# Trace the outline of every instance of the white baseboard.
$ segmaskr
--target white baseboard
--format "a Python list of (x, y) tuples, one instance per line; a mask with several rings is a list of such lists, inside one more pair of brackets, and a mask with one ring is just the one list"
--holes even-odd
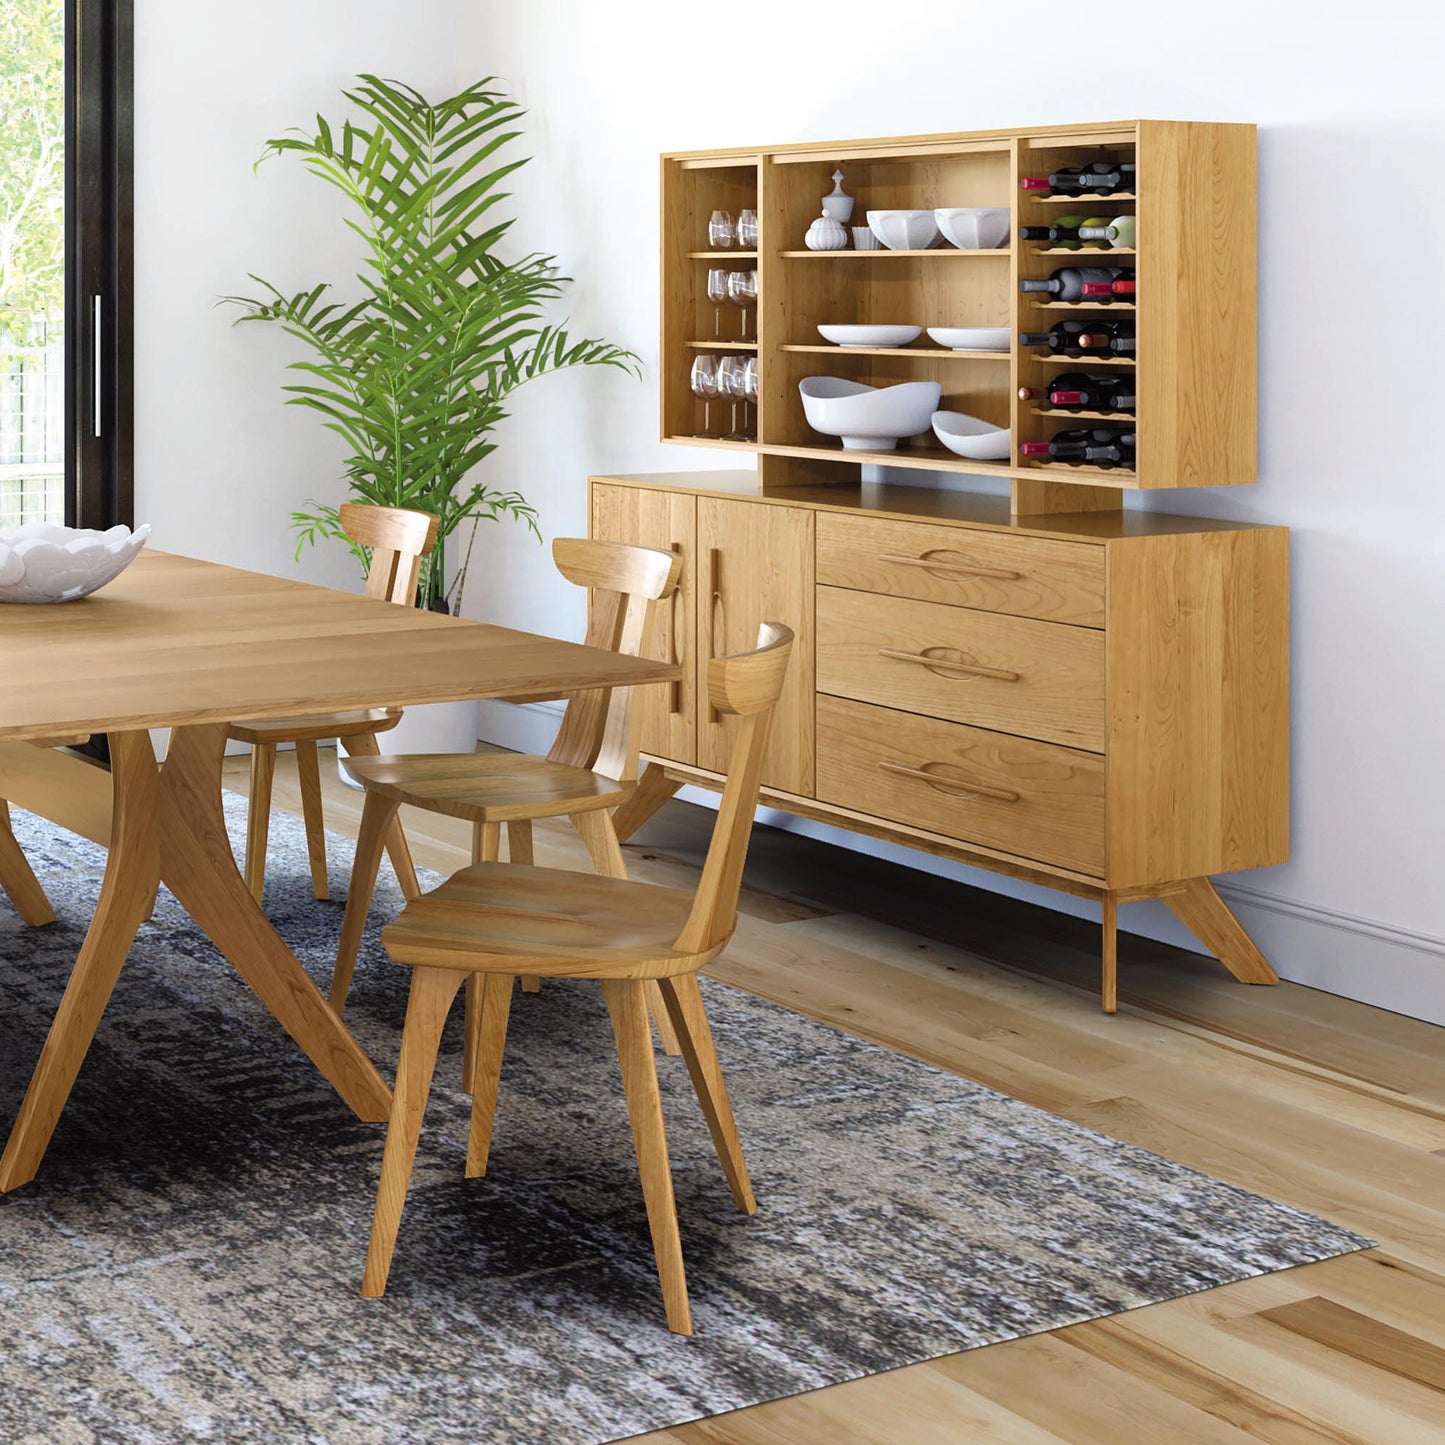
[[(1373, 919), (1275, 894), (1243, 882), (1223, 881), (1219, 889), (1281, 976), (1291, 981), (1445, 1026), (1445, 940)], [(1081, 899), (764, 807), (759, 810), (758, 821), (828, 843), (1083, 918), (1098, 919), (1098, 906)], [(550, 746), (563, 710), (561, 703), (516, 704), (482, 703), (482, 733), (485, 739), (519, 751), (541, 752)], [(1127, 931), (1199, 952), (1200, 944), (1160, 901), (1125, 904), (1120, 916), (1121, 926)], [(678, 797), (715, 810), (718, 795), (706, 789), (684, 787)]]

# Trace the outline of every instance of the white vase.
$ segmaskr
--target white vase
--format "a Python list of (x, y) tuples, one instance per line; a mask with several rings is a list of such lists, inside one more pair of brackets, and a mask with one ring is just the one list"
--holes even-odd
[[(475, 750), (479, 735), (479, 702), (465, 701), (408, 706), (396, 727), (376, 736), (383, 754), (469, 753)], [(338, 750), (338, 765), (342, 781), (356, 787), (340, 763), (340, 750)]]

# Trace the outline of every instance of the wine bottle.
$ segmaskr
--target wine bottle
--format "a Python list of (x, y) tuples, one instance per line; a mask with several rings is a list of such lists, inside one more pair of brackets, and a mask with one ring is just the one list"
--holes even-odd
[(1057, 269), (1046, 280), (1024, 280), (1019, 283), (1020, 292), (1047, 294), (1060, 301), (1073, 302), (1084, 300), (1112, 300), (1115, 277), (1115, 268), (1086, 268), (1066, 267)]
[(1136, 292), (1136, 277), (1134, 269), (1118, 269), (1112, 284), (1112, 292), (1115, 297), (1122, 300), (1134, 300)]
[(1097, 354), (1103, 352), (1124, 355), (1133, 355), (1135, 351), (1135, 328), (1132, 320), (1122, 320), (1115, 321), (1099, 321), (1090, 323), (1077, 334), (1074, 344), (1081, 349), (1073, 354)]
[(1109, 376), (1080, 371), (1064, 371), (1054, 377), (1046, 389), (1045, 395), (1050, 406), (1104, 412), (1132, 412), (1135, 407), (1135, 388), (1132, 376)]
[[(1095, 229), (1107, 223), (1107, 218), (1078, 215), (1060, 216), (1049, 226), (1028, 225), (1019, 228), (1019, 239), (1046, 242), (1053, 248), (1071, 250), (1082, 249), (1081, 237), (1085, 228)], [(1100, 248), (1097, 243), (1090, 243), (1090, 248)]]
[(1106, 441), (1089, 444), (1085, 449), (1085, 459), (1089, 464), (1107, 468), (1120, 467), (1135, 468), (1135, 432), (1121, 432), (1115, 434)]
[(1083, 195), (1106, 195), (1123, 190), (1131, 190), (1134, 182), (1135, 167), (1132, 163), (1114, 162), (1092, 162), (1086, 166), (1062, 168), (1046, 177), (1034, 176), (1021, 178), (1021, 190), (1038, 195), (1078, 196)]
[(1020, 332), (1019, 337), (1020, 346), (1041, 347), (1053, 353), (1073, 357), (1083, 357), (1089, 353), (1079, 345), (1079, 337), (1087, 332), (1101, 330), (1109, 324), (1104, 322), (1089, 323), (1079, 320), (1057, 322), (1048, 332)]
[(1081, 240), (1105, 242), (1112, 247), (1133, 248), (1137, 246), (1136, 216), (1122, 215), (1102, 222), (1090, 218), (1079, 227), (1079, 235)]
[(1081, 428), (1058, 431), (1048, 442), (1031, 442), (1020, 445), (1020, 456), (1042, 458), (1078, 465), (1085, 462), (1090, 447), (1103, 447), (1116, 439), (1117, 433), (1103, 428)]

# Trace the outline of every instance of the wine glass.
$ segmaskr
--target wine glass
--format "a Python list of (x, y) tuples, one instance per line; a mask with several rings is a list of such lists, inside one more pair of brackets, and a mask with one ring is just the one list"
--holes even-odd
[(691, 367), (690, 384), (693, 394), (704, 401), (704, 422), (703, 435), (710, 435), (710, 400), (719, 395), (719, 357), (708, 354), (700, 354), (695, 359)]
[(759, 392), (759, 369), (757, 356), (751, 356), (745, 361), (743, 371), (743, 393), (746, 404), (750, 404), (754, 409), (752, 426), (748, 428), (745, 421), (745, 433), (748, 440), (757, 441), (757, 404)]
[(731, 429), (724, 439), (731, 441), (749, 440), (737, 429), (737, 400), (744, 398), (744, 380), (745, 362), (741, 356), (733, 354), (722, 358), (718, 374), (718, 392), (732, 400)]
[(737, 220), (737, 238), (739, 246), (746, 250), (756, 250), (758, 242), (758, 218), (755, 210), (749, 208), (740, 211)]
[(710, 250), (731, 250), (737, 242), (737, 231), (732, 213), (725, 210), (715, 210), (711, 214), (708, 225), (708, 238)]
[(727, 279), (727, 293), (730, 300), (739, 307), (741, 314), (741, 339), (746, 340), (748, 335), (747, 308), (756, 303), (757, 293), (757, 274), (755, 270), (729, 272)]
[(729, 272), (723, 268), (710, 268), (707, 275), (707, 298), (715, 307), (715, 333), (714, 340), (722, 340), (720, 319), (722, 303), (729, 298)]

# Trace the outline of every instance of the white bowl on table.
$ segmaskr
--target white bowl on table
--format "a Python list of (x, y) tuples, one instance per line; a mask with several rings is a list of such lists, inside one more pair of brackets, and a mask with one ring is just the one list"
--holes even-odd
[(899, 325), (820, 324), (817, 328), (821, 336), (826, 340), (842, 347), (858, 347), (891, 348), (903, 346), (916, 339), (923, 329), (919, 326)]
[(866, 214), (869, 227), (884, 246), (892, 250), (925, 250), (934, 246), (939, 239), (939, 230), (933, 210), (869, 210)]
[(986, 461), (1008, 461), (1010, 454), (1011, 432), (1009, 428), (999, 427), (967, 414), (945, 411), (934, 412), (931, 420), (934, 432), (943, 445), (956, 454), (973, 460)]
[(941, 396), (941, 385), (933, 382), (914, 382), (879, 388), (840, 378), (818, 376), (803, 379), (798, 386), (808, 424), (821, 433), (840, 437), (845, 450), (883, 451), (895, 449), (899, 438), (925, 433)]
[(946, 240), (955, 247), (961, 249), (998, 249), (1007, 245), (1010, 236), (1011, 214), (1007, 208), (938, 208), (933, 213), (939, 229)]
[(147, 524), (135, 530), (120, 525), (105, 531), (72, 528), (48, 522), (31, 522), (17, 528), (0, 530), (0, 603), (47, 604), (67, 602), (86, 597), (113, 581), (143, 549), (151, 527)]
[(941, 347), (956, 350), (1008, 351), (1011, 341), (1011, 332), (1009, 327), (978, 327), (970, 328), (948, 327), (932, 327), (928, 329), (928, 336)]

